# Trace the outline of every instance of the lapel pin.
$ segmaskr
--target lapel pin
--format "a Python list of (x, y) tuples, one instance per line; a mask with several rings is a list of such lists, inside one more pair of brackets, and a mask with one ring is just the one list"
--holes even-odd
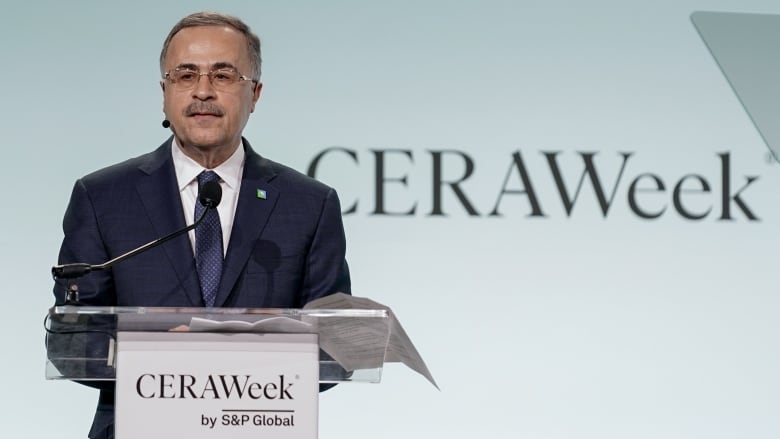
[(266, 200), (265, 199), (267, 198), (267, 193), (265, 190), (261, 189), (257, 189), (256, 195), (258, 199)]

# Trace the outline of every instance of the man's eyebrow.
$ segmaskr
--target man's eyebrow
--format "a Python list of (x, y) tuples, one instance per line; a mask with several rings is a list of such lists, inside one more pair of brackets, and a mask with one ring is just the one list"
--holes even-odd
[(231, 68), (237, 70), (237, 69), (232, 63), (226, 62), (217, 62), (211, 66), (211, 70), (215, 70), (227, 68)]
[[(210, 68), (210, 70), (215, 70), (227, 68), (231, 68), (237, 70), (237, 69), (232, 63), (228, 62), (218, 62), (213, 64)], [(190, 70), (198, 72), (201, 70), (196, 64), (190, 63), (181, 63), (175, 68), (181, 70)]]
[(185, 70), (199, 71), (199, 69), (197, 65), (190, 63), (183, 63), (176, 66), (176, 69)]

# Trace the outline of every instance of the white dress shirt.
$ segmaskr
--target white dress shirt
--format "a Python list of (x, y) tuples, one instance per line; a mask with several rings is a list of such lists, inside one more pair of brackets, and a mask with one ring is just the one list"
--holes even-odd
[[(227, 251), (236, 210), (245, 160), (245, 153), (242, 145), (239, 145), (235, 152), (224, 162), (212, 170), (220, 177), (220, 185), (222, 189), (222, 196), (221, 201), (217, 208), (221, 224), (223, 241), (223, 256)], [(195, 202), (197, 202), (198, 186), (197, 176), (206, 169), (182, 152), (175, 138), (172, 144), (172, 157), (174, 166), (186, 224), (190, 225), (194, 223)], [(195, 255), (195, 231), (191, 230), (188, 235)]]

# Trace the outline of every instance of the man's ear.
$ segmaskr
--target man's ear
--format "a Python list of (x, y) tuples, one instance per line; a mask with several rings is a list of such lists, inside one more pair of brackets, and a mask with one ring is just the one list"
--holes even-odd
[(257, 101), (258, 102), (261, 92), (263, 84), (259, 81), (255, 86), (253, 92), (253, 98), (251, 107), (250, 112), (254, 112)]

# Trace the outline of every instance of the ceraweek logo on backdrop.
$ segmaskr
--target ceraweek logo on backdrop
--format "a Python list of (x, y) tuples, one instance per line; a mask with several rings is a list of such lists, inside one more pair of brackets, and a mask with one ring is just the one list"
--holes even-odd
[[(323, 149), (311, 159), (306, 174), (316, 178), (325, 157), (338, 156), (347, 161), (339, 163), (339, 170), (365, 165), (367, 155), (373, 160), (373, 204), (364, 199), (345, 200), (344, 215), (366, 213), (373, 216), (410, 217), (419, 215), (441, 217), (460, 210), (473, 217), (501, 217), (507, 203), (525, 203), (528, 218), (549, 218), (552, 203), (560, 203), (567, 218), (574, 217), (587, 179), (603, 218), (608, 218), (615, 209), (622, 209), (640, 220), (655, 220), (671, 214), (688, 221), (701, 221), (709, 218), (719, 222), (760, 221), (756, 208), (749, 200), (749, 193), (760, 176), (735, 173), (730, 152), (717, 153), (720, 169), (718, 180), (695, 173), (687, 173), (671, 180), (662, 178), (659, 172), (629, 173), (628, 164), (638, 153), (621, 151), (619, 167), (613, 180), (603, 180), (601, 169), (597, 164), (595, 152), (577, 152), (583, 164), (578, 175), (567, 175), (559, 163), (560, 151), (541, 151), (554, 185), (554, 199), (542, 197), (540, 187), (539, 167), (529, 168), (521, 150), (510, 152), (506, 167), (489, 169), (492, 176), (504, 174), (503, 183), (496, 183), (492, 204), (478, 204), (473, 200), (485, 198), (471, 196), (466, 188), (476, 169), (476, 163), (468, 153), (458, 150), (429, 150), (425, 152), (431, 159), (430, 180), (431, 204), (423, 209), (414, 193), (405, 193), (406, 208), (401, 210), (388, 208), (388, 188), (409, 188), (408, 168), (389, 167), (387, 157), (403, 156), (411, 166), (419, 156), (409, 149), (371, 149), (359, 153), (355, 148), (335, 146)], [(780, 85), (777, 73), (780, 69), (780, 57), (775, 56), (780, 43), (780, 15), (697, 11), (690, 16), (693, 23), (776, 160), (780, 161)], [(445, 157), (461, 159), (464, 171), (459, 178), (444, 178)], [(642, 201), (652, 194), (669, 196), (662, 206), (650, 206)], [(692, 206), (688, 199), (710, 195), (710, 203), (705, 206)], [(457, 199), (458, 207), (445, 206), (443, 194), (448, 191)], [(567, 185), (568, 177), (574, 177), (575, 185)], [(625, 196), (622, 200), (617, 197), (622, 189)]]
[[(636, 152), (618, 152), (611, 157), (593, 152), (564, 153), (560, 151), (540, 151), (531, 158), (543, 161), (529, 168), (529, 155), (519, 150), (506, 154), (506, 163), (500, 168), (491, 168), (487, 174), (495, 186), (490, 205), (478, 205), (474, 200), (485, 200), (484, 194), (478, 197), (469, 194), (466, 187), (470, 179), (475, 178), (476, 162), (469, 153), (459, 150), (427, 150), (424, 154), (430, 157), (430, 172), (428, 179), (432, 193), (430, 208), (423, 210), (413, 193), (402, 193), (407, 207), (402, 210), (388, 208), (388, 187), (407, 189), (410, 182), (409, 172), (415, 164), (415, 152), (408, 149), (371, 149), (361, 152), (352, 148), (333, 146), (321, 150), (310, 161), (307, 170), (309, 176), (317, 178), (319, 172), (336, 163), (340, 172), (348, 172), (369, 162), (372, 167), (373, 204), (360, 199), (343, 199), (345, 215), (361, 213), (388, 216), (446, 216), (457, 208), (474, 217), (501, 217), (503, 209), (511, 203), (519, 203), (526, 206), (528, 218), (550, 218), (551, 204), (560, 202), (567, 218), (574, 216), (588, 185), (604, 219), (616, 209), (624, 209), (637, 219), (652, 220), (674, 214), (686, 220), (699, 221), (709, 218), (719, 221), (745, 220), (751, 222), (761, 221), (749, 198), (749, 192), (760, 176), (742, 174), (735, 170), (730, 151), (715, 153), (709, 165), (718, 178), (709, 178), (694, 172), (682, 174), (672, 179), (662, 177), (660, 172), (635, 172), (630, 165), (641, 155)], [(563, 156), (572, 159), (572, 155), (581, 165), (573, 172), (561, 164)], [(445, 178), (446, 170), (454, 161), (462, 171), (457, 178)], [(444, 191), (451, 191), (459, 207), (445, 206)], [(647, 198), (653, 196), (666, 196), (666, 201), (661, 205), (647, 203)], [(554, 186), (552, 191), (540, 191), (540, 185), (550, 181)], [(390, 165), (390, 157), (405, 159), (406, 166), (399, 168), (397, 159)], [(700, 200), (705, 196), (709, 203), (702, 207)], [(622, 200), (617, 195), (622, 193), (626, 196)]]

